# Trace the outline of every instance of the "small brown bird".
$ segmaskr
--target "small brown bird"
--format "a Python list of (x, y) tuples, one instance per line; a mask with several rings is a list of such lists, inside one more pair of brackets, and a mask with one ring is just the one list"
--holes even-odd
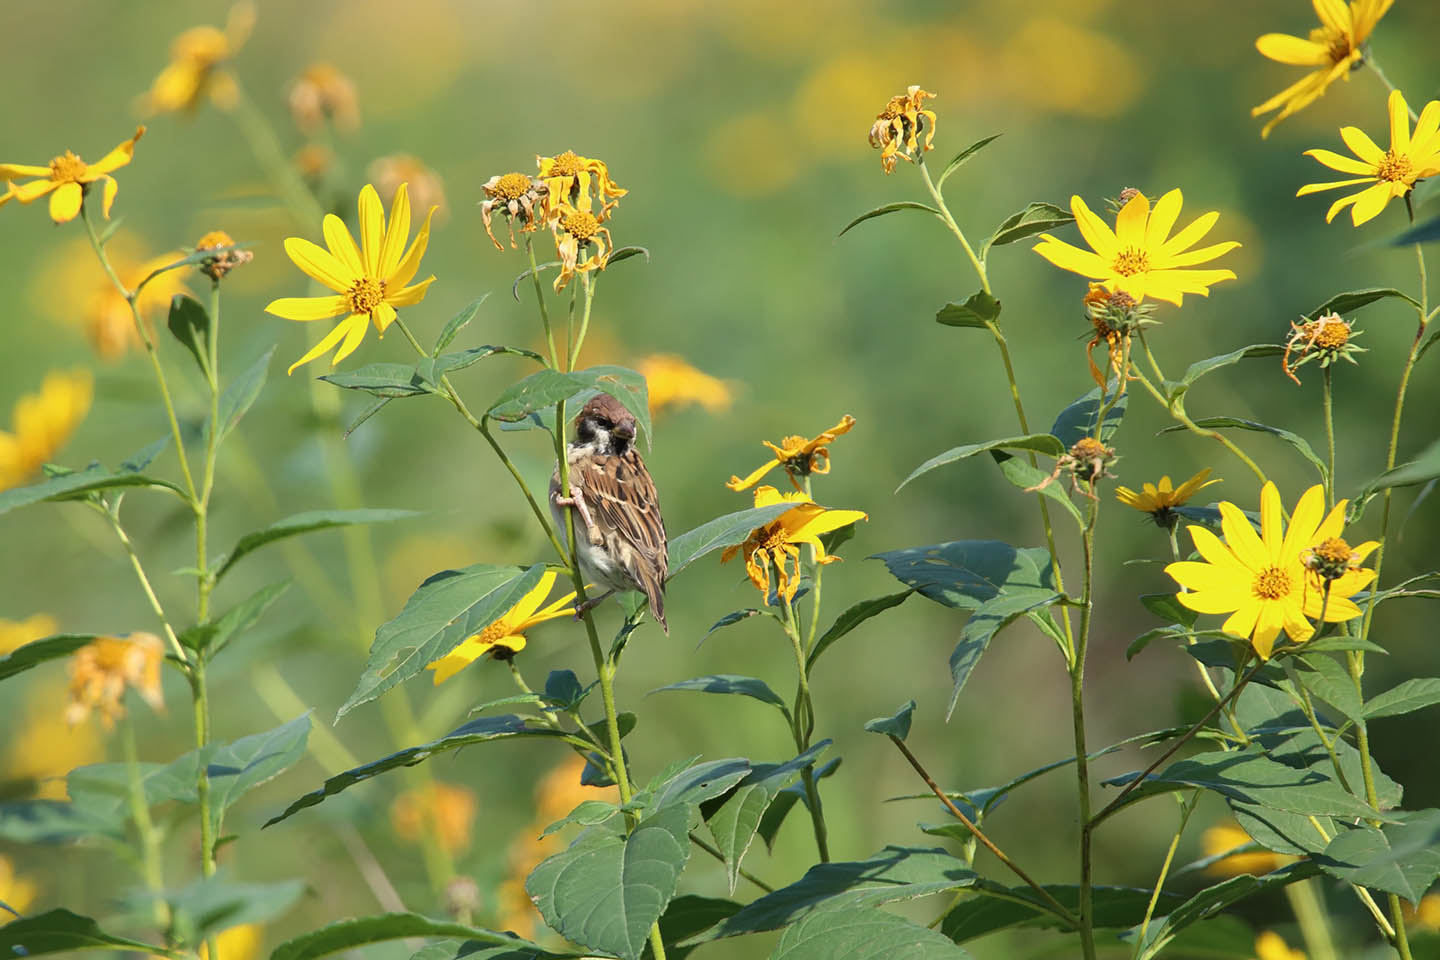
[(565, 535), (565, 507), (575, 509), (579, 565), (586, 580), (607, 589), (605, 593), (586, 601), (585, 610), (619, 590), (639, 590), (646, 594), (652, 614), (668, 635), (664, 609), (664, 588), (668, 567), (667, 538), (654, 482), (635, 446), (636, 418), (615, 398), (603, 393), (588, 401), (575, 420), (575, 439), (567, 448), (570, 493), (562, 495), (558, 464), (550, 484), (551, 509), (562, 539)]

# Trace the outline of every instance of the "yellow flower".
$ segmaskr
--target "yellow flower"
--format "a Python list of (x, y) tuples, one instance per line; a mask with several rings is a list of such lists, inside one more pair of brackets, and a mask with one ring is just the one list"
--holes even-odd
[(415, 156), (407, 154), (396, 154), (378, 158), (368, 167), (368, 174), (371, 181), (382, 195), (393, 195), (402, 183), (408, 184), (408, 191), (413, 207), (420, 209), (435, 208), (437, 223), (443, 223), (448, 215), (448, 205), (442, 178)]
[(239, 90), (233, 76), (224, 68), (248, 38), (255, 21), (255, 8), (251, 2), (237, 3), (230, 9), (224, 31), (208, 25), (192, 28), (177, 36), (171, 46), (170, 62), (154, 80), (150, 90), (142, 99), (142, 109), (149, 113), (184, 111), (191, 112), (207, 97), (220, 109), (230, 109), (237, 102)]
[[(1202, 614), (1231, 614), (1221, 628), (1228, 634), (1251, 639), (1255, 652), (1268, 660), (1282, 628), (1293, 643), (1303, 643), (1315, 632), (1310, 622), (1323, 614), (1325, 622), (1342, 622), (1361, 616), (1361, 610), (1350, 598), (1375, 578), (1374, 570), (1353, 568), (1329, 582), (1328, 595), (1323, 582), (1306, 568), (1305, 557), (1310, 547), (1340, 535), (1348, 501), (1340, 500), (1326, 516), (1322, 486), (1313, 486), (1300, 497), (1286, 532), (1283, 528), (1283, 508), (1275, 484), (1267, 482), (1262, 489), (1260, 501), (1261, 532), (1258, 536), (1249, 521), (1236, 505), (1223, 500), (1219, 505), (1225, 542), (1199, 525), (1187, 528), (1204, 562), (1181, 561), (1168, 564), (1165, 571), (1189, 591), (1176, 595), (1181, 604)], [(1356, 547), (1355, 556), (1362, 560), (1379, 545), (1374, 540)]]
[[(579, 209), (562, 203), (555, 208), (557, 212), (552, 224), (557, 253), (561, 262), (561, 271), (552, 284), (556, 292), (562, 291), (575, 274), (604, 269), (613, 244), (609, 230), (587, 209)], [(593, 252), (582, 260), (581, 254), (593, 247)]]
[(1177, 521), (1172, 508), (1184, 505), (1196, 492), (1221, 480), (1206, 480), (1212, 470), (1205, 468), (1174, 489), (1168, 475), (1163, 475), (1158, 485), (1146, 482), (1139, 493), (1125, 486), (1117, 486), (1116, 498), (1129, 507), (1151, 515), (1157, 525), (1169, 529)]
[(100, 708), (103, 727), (110, 729), (116, 720), (124, 715), (123, 696), (127, 687), (134, 689), (153, 710), (161, 711), (164, 707), (159, 673), (165, 650), (161, 639), (153, 634), (138, 632), (125, 637), (100, 637), (75, 652), (71, 657), (69, 700), (65, 713), (66, 722), (72, 726), (85, 722), (93, 708)]
[(767, 441), (761, 441), (774, 452), (775, 457), (742, 479), (734, 475), (726, 484), (731, 490), (742, 491), (751, 487), (776, 466), (784, 466), (797, 490), (802, 488), (795, 477), (813, 474), (827, 474), (830, 468), (828, 445), (838, 436), (849, 432), (856, 420), (847, 414), (835, 426), (811, 439), (800, 436), (787, 436), (778, 446)]
[(7, 656), (19, 647), (36, 640), (55, 634), (57, 630), (57, 624), (54, 618), (46, 614), (35, 614), (24, 620), (16, 621), (0, 619), (0, 656)]
[(88, 371), (78, 369), (69, 373), (53, 372), (46, 376), (39, 393), (22, 396), (16, 404), (13, 416), (13, 432), (0, 431), (0, 491), (24, 484), (45, 463), (53, 458), (88, 412), (92, 398), (92, 378)]
[(497, 249), (504, 250), (503, 246), (494, 235), (492, 228), (492, 214), (497, 208), (506, 216), (512, 250), (516, 246), (514, 236), (514, 220), (518, 218), (522, 224), (522, 232), (539, 230), (544, 213), (544, 200), (549, 193), (546, 184), (518, 171), (494, 176), (481, 186), (486, 198), (480, 205), (484, 228)]
[(1326, 213), (1327, 224), (1347, 205), (1351, 205), (1352, 221), (1356, 227), (1377, 216), (1391, 200), (1408, 195), (1417, 181), (1440, 173), (1440, 101), (1430, 101), (1423, 110), (1412, 135), (1409, 122), (1409, 108), (1399, 89), (1389, 95), (1390, 149), (1384, 152), (1359, 128), (1351, 126), (1341, 128), (1341, 137), (1359, 160), (1322, 149), (1310, 149), (1305, 153), (1331, 169), (1356, 176), (1352, 179), (1304, 185), (1296, 196), (1360, 184), (1373, 184), (1364, 189), (1335, 201)]
[(913, 163), (917, 153), (922, 153), (917, 137), (923, 130), (926, 134), (923, 151), (931, 150), (936, 121), (935, 112), (924, 108), (924, 101), (935, 96), (916, 85), (910, 85), (905, 94), (892, 97), (877, 118), (869, 133), (871, 148), (882, 148), (881, 160), (884, 171), (888, 174), (894, 170), (897, 156)]
[(641, 358), (635, 366), (646, 380), (650, 412), (653, 418), (671, 409), (697, 403), (712, 413), (728, 409), (732, 401), (730, 389), (725, 382), (696, 369), (679, 356), (668, 354), (653, 354)]
[(1307, 956), (1302, 950), (1290, 948), (1283, 938), (1272, 931), (1264, 931), (1257, 937), (1255, 946), (1256, 954), (1256, 960), (1307, 960)]
[[(89, 185), (98, 180), (103, 181), (102, 212), (107, 220), (119, 185), (110, 174), (115, 170), (128, 164), (133, 156), (135, 144), (145, 132), (145, 127), (140, 125), (132, 138), (121, 143), (96, 163), (88, 164), (70, 150), (52, 159), (48, 166), (17, 164), (0, 164), (0, 179), (8, 182), (8, 191), (0, 197), (0, 207), (13, 198), (26, 205), (45, 195), (50, 195), (49, 212), (53, 222), (62, 223), (72, 220), (79, 212)], [(23, 177), (40, 178), (21, 184), (10, 182)]]
[[(60, 245), (35, 275), (32, 286), (36, 309), (52, 317), (80, 325), (94, 350), (105, 361), (115, 360), (142, 343), (128, 302), (96, 261), (87, 239), (76, 235)], [(153, 272), (184, 258), (185, 252), (170, 251), (148, 258), (140, 241), (122, 228), (109, 239), (105, 248), (118, 278), (131, 290)], [(139, 293), (136, 305), (148, 329), (154, 330), (149, 318), (156, 309), (167, 309), (173, 295), (186, 292), (184, 270), (172, 270), (158, 275)]]
[(359, 126), (359, 113), (357, 93), (353, 81), (329, 63), (319, 62), (308, 67), (291, 85), (288, 98), (292, 116), (298, 128), (306, 134), (314, 134), (327, 119), (340, 130), (353, 130)]
[(565, 206), (588, 213), (591, 208), (591, 189), (602, 206), (595, 219), (603, 222), (628, 190), (619, 187), (610, 177), (607, 166), (603, 161), (579, 156), (574, 151), (568, 150), (553, 157), (537, 156), (538, 178), (545, 183), (548, 190), (547, 220), (552, 221), (565, 215)]
[[(259, 924), (244, 924), (225, 929), (215, 937), (216, 951), (220, 960), (254, 960), (261, 955), (263, 932)], [(198, 952), (199, 960), (209, 960), (208, 944), (201, 943)]]
[(792, 502), (795, 506), (767, 524), (754, 530), (742, 545), (725, 548), (720, 561), (727, 562), (738, 553), (743, 553), (749, 579), (767, 597), (771, 586), (770, 570), (772, 563), (776, 573), (776, 592), (789, 602), (798, 590), (800, 577), (800, 543), (812, 545), (817, 563), (826, 564), (842, 559), (826, 553), (819, 536), (869, 517), (864, 512), (853, 510), (832, 510), (820, 506), (803, 492), (780, 494), (774, 487), (762, 486), (754, 491), (754, 504), (756, 508)]
[(396, 308), (418, 304), (435, 277), (407, 286), (416, 274), (428, 243), (433, 206), (408, 250), (404, 248), (410, 225), (410, 208), (406, 184), (401, 183), (394, 194), (388, 230), (382, 205), (374, 186), (366, 184), (359, 196), (359, 248), (341, 218), (328, 213), (323, 220), (323, 232), (328, 250), (300, 237), (286, 238), (285, 250), (295, 264), (308, 275), (338, 293), (320, 297), (290, 297), (273, 300), (265, 309), (272, 314), (297, 321), (313, 321), (345, 314), (349, 315), (307, 353), (288, 368), (288, 374), (340, 344), (332, 360), (332, 368), (357, 349), (372, 322), (381, 337), (396, 318)]
[(1389, 9), (1394, 0), (1312, 0), (1321, 25), (1310, 32), (1308, 39), (1277, 33), (1265, 34), (1257, 39), (1256, 48), (1267, 58), (1285, 64), (1313, 68), (1303, 78), (1252, 110), (1252, 116), (1259, 116), (1279, 108), (1280, 112), (1268, 121), (1262, 130), (1262, 137), (1266, 137), (1278, 123), (1317, 100), (1338, 77), (1347, 77), (1362, 59), (1361, 47), (1366, 42), (1378, 21)]
[(1150, 297), (1181, 305), (1185, 292), (1208, 296), (1210, 285), (1236, 276), (1228, 269), (1186, 269), (1212, 260), (1241, 245), (1231, 240), (1194, 250), (1188, 250), (1208, 233), (1220, 216), (1217, 211), (1204, 214), (1172, 237), (1170, 233), (1179, 216), (1182, 204), (1182, 192), (1177, 188), (1163, 195), (1152, 209), (1149, 199), (1137, 191), (1118, 212), (1114, 231), (1077, 196), (1072, 196), (1071, 205), (1080, 233), (1092, 250), (1084, 250), (1044, 233), (1033, 250), (1057, 266), (1101, 282), (1108, 290), (1127, 293), (1138, 302)]
[[(1226, 877), (1231, 877), (1245, 874), (1261, 876), (1294, 861), (1295, 857), (1285, 856), (1261, 848), (1256, 850), (1224, 857), (1211, 863), (1206, 869), (1211, 874)], [(1207, 828), (1202, 835), (1201, 842), (1205, 857), (1216, 857), (1252, 843), (1253, 839), (1239, 824), (1232, 821)]]
[(34, 781), (32, 796), (38, 799), (64, 800), (68, 797), (65, 777), (72, 769), (104, 760), (105, 754), (99, 731), (92, 725), (70, 727), (54, 707), (67, 696), (67, 683), (63, 677), (46, 677), (27, 688), (22, 718), (16, 720), (8, 741), (3, 772), (6, 780)]
[[(34, 900), (37, 892), (35, 884), (23, 877), (17, 875), (13, 863), (6, 857), (0, 854), (0, 901), (7, 905), (17, 913), (23, 914)], [(10, 911), (0, 908), (0, 927), (16, 918)]]
[(1402, 908), (1407, 924), (1432, 933), (1440, 932), (1440, 893), (1432, 893), (1424, 895), (1418, 904), (1412, 908), (1406, 901), (1402, 901)]
[(524, 649), (526, 643), (525, 632), (540, 623), (575, 613), (572, 603), (576, 594), (572, 592), (541, 608), (556, 579), (555, 572), (546, 571), (533, 589), (524, 596), (507, 612), (480, 632), (469, 637), (442, 658), (428, 665), (426, 669), (435, 670), (434, 682), (437, 686), (486, 653), (494, 652), (498, 655), (512, 655)]
[(477, 812), (477, 801), (473, 792), (467, 788), (435, 781), (421, 787), (408, 790), (398, 795), (391, 805), (390, 814), (392, 828), (399, 838), (410, 843), (418, 843), (425, 832), (432, 831), (440, 845), (451, 855), (462, 853), (470, 847), (472, 826)]

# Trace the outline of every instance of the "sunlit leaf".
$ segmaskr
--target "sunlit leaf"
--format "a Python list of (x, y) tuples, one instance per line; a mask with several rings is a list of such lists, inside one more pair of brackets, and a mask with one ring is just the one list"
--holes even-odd
[(912, 201), (900, 201), (875, 208), (863, 214), (851, 221), (841, 230), (837, 236), (842, 236), (854, 227), (863, 222), (892, 213), (903, 210), (916, 210), (926, 212), (940, 219), (940, 214), (938, 210), (925, 204)]

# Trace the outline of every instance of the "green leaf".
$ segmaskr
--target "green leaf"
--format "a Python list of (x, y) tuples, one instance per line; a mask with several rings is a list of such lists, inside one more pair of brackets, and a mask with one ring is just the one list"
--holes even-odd
[(1402, 814), (1402, 822), (1385, 825), (1380, 829), (1362, 825), (1342, 832), (1333, 839), (1315, 861), (1325, 873), (1345, 882), (1401, 896), (1415, 906), (1440, 874), (1440, 810), (1430, 809)]
[(125, 820), (116, 809), (106, 810), (72, 801), (32, 800), (0, 805), (0, 838), (21, 844), (56, 844), (107, 838), (123, 843), (126, 837)]
[(613, 250), (606, 258), (605, 264), (606, 268), (614, 264), (631, 258), (640, 255), (644, 256), (646, 263), (650, 262), (651, 256), (650, 251), (645, 247), (630, 245)]
[(996, 319), (1000, 313), (1001, 303), (990, 294), (980, 291), (968, 298), (963, 304), (952, 302), (948, 303), (938, 311), (935, 318), (937, 323), (954, 327), (987, 328), (988, 324)]
[(938, 848), (917, 848), (889, 845), (868, 860), (819, 864), (810, 868), (799, 881), (770, 893), (747, 905), (738, 913), (686, 942), (692, 944), (784, 927), (820, 913), (832, 920), (849, 912), (972, 886), (978, 876), (960, 859)]
[(1306, 319), (1315, 320), (1327, 313), (1348, 314), (1378, 300), (1389, 298), (1401, 299), (1418, 308), (1419, 304), (1409, 296), (1394, 288), (1371, 288), (1336, 294), (1309, 313)]
[[(452, 940), (435, 941), (412, 955), (410, 960), (546, 960), (550, 958), (574, 958), (576, 954), (557, 954), (538, 950), (533, 946), (513, 946), (493, 945), (477, 940)], [(513, 933), (502, 935), (512, 937)]]
[[(976, 885), (975, 895), (967, 897), (945, 914), (940, 930), (950, 939), (961, 943), (1004, 929), (1017, 927), (1071, 930), (1068, 924), (1028, 886), (1004, 887), (990, 882)], [(1097, 886), (1092, 888), (1093, 925), (1097, 929), (1127, 928), (1136, 925), (1143, 919), (1152, 891), (1140, 888)], [(1058, 902), (1074, 913), (1079, 913), (1079, 886), (1070, 884), (1045, 884), (1044, 889)], [(1158, 900), (1156, 909), (1162, 913), (1182, 902), (1180, 897), (1165, 893)], [(1253, 935), (1246, 945), (1247, 952), (1253, 948)]]
[(981, 244), (980, 257), (985, 259), (991, 247), (1009, 244), (1043, 232), (1056, 229), (1073, 223), (1075, 218), (1069, 211), (1047, 202), (1031, 202), (1026, 208), (1010, 216), (997, 227), (993, 234)]
[(539, 836), (543, 838), (558, 832), (568, 826), (576, 824), (586, 826), (591, 826), (605, 822), (620, 813), (620, 808), (617, 804), (600, 801), (587, 800), (580, 803), (564, 817), (546, 826)]
[(1036, 452), (1052, 457), (1059, 457), (1068, 449), (1056, 437), (1049, 434), (1033, 434), (959, 446), (932, 457), (909, 474), (896, 489), (896, 493), (916, 478), (940, 466), (993, 450), (1026, 450)]
[(432, 350), (431, 357), (438, 357), (441, 351), (451, 343), (462, 329), (472, 321), (489, 295), (488, 291), (463, 308), (448, 322), (442, 330)]
[(534, 269), (527, 269), (518, 274), (512, 284), (512, 296), (518, 304), (520, 301), (520, 296), (518, 292), (518, 288), (521, 282), (527, 278), (533, 275), (537, 276), (545, 270), (554, 267), (560, 266), (560, 260), (539, 263)]
[(140, 473), (122, 470), (114, 474), (95, 462), (82, 470), (51, 477), (32, 485), (10, 489), (0, 493), (0, 515), (16, 508), (42, 502), (54, 502), (82, 499), (91, 494), (106, 490), (136, 487), (162, 488), (172, 491), (183, 499), (189, 499), (184, 490), (176, 484)]
[(295, 880), (265, 884), (235, 883), (221, 874), (196, 880), (177, 890), (136, 892), (125, 899), (134, 913), (153, 914), (156, 900), (168, 904), (174, 932), (180, 941), (196, 949), (208, 937), (229, 928), (251, 923), (260, 924), (279, 916), (292, 907), (305, 891), (305, 881)]
[(417, 765), (438, 754), (473, 744), (525, 736), (564, 737), (562, 733), (546, 727), (532, 726), (526, 718), (510, 714), (472, 720), (435, 741), (401, 750), (379, 759), (328, 778), (322, 787), (299, 798), (288, 806), (283, 812), (267, 821), (264, 826), (269, 827), (350, 787), (393, 769)]
[(690, 856), (689, 825), (691, 807), (684, 804), (663, 808), (640, 822), (629, 836), (598, 826), (589, 828), (566, 850), (543, 861), (526, 879), (526, 890), (549, 925), (567, 939), (591, 950), (634, 960), (640, 959), (650, 930), (674, 896), (679, 876)]
[(742, 543), (753, 530), (770, 522), (794, 507), (792, 503), (782, 503), (769, 506), (742, 510), (719, 517), (671, 539), (668, 548), (670, 578), (701, 557), (715, 550)]
[(585, 698), (590, 688), (582, 685), (574, 672), (567, 669), (551, 671), (547, 676), (544, 689), (545, 697), (559, 709), (567, 712), (575, 710)]
[(168, 313), (167, 326), (174, 337), (190, 351), (203, 374), (209, 375), (208, 347), (211, 325), (211, 320), (204, 306), (188, 295), (178, 294), (171, 299)]
[[(1302, 861), (1272, 872), (1261, 878), (1245, 875), (1238, 876), (1201, 890), (1164, 917), (1153, 920), (1147, 931), (1139, 957), (1144, 960), (1157, 956), (1174, 938), (1178, 932), (1191, 925), (1212, 917), (1231, 905), (1243, 899), (1265, 893), (1314, 876), (1319, 872), (1313, 863)], [(1133, 940), (1138, 933), (1136, 929), (1128, 939)]]
[[(962, 628), (960, 640), (952, 651), (949, 661), (952, 678), (952, 692), (946, 712), (947, 723), (952, 714), (965, 684), (995, 635), (1022, 615), (1032, 614), (1060, 599), (1060, 594), (1052, 588), (1009, 582), (1004, 587), (1005, 593), (983, 603), (973, 611)], [(1040, 577), (1043, 582), (1051, 580), (1048, 566)], [(1027, 575), (1022, 571), (1022, 580)]]
[(672, 690), (688, 690), (712, 693), (741, 695), (778, 707), (788, 715), (788, 709), (785, 701), (761, 680), (752, 677), (730, 674), (713, 674), (694, 678), (674, 683), (653, 689), (650, 693)]
[[(672, 946), (677, 942), (703, 930), (724, 919), (741, 909), (741, 905), (729, 900), (692, 895), (674, 897), (659, 921), (662, 940), (667, 945), (666, 954), (668, 960), (684, 960), (694, 949)], [(644, 956), (649, 959), (652, 955), (648, 944)]]
[(164, 947), (112, 935), (102, 931), (94, 920), (62, 908), (15, 920), (0, 926), (0, 954), (13, 957), (23, 957), (43, 954), (96, 949), (131, 950), (164, 956), (180, 956)]
[(391, 913), (375, 916), (347, 919), (306, 933), (282, 944), (270, 954), (270, 960), (310, 960), (373, 943), (413, 937), (438, 936), (463, 938), (488, 945), (517, 948), (516, 959), (533, 957), (537, 960), (562, 956), (547, 951), (537, 945), (507, 933), (499, 933), (449, 921), (434, 920), (415, 913)]
[(704, 803), (726, 794), (749, 775), (752, 769), (749, 761), (743, 758), (729, 758), (690, 765), (657, 784), (649, 785), (635, 797), (635, 804), (656, 811), (675, 806), (692, 806)]
[(243, 536), (229, 552), (217, 559), (213, 565), (215, 580), (219, 580), (233, 565), (250, 552), (278, 540), (324, 529), (365, 524), (385, 523), (420, 515), (417, 511), (393, 509), (353, 509), (349, 510), (319, 510), (296, 514), (278, 521), (258, 531)]
[[(798, 801), (808, 808), (809, 802), (803, 783), (796, 783), (782, 789), (777, 795), (762, 817), (757, 833), (766, 844), (767, 849), (772, 851), (775, 838), (789, 813)], [(817, 787), (822, 780), (833, 775), (840, 767), (843, 758), (837, 757), (813, 769), (812, 778)]]
[(392, 398), (379, 398), (368, 405), (346, 428), (341, 439), (348, 439), (358, 428), (375, 415), (389, 403)]
[(544, 364), (544, 358), (536, 352), (523, 348), (499, 345), (484, 345), (444, 354), (432, 361), (431, 382), (436, 383), (442, 375), (467, 368), (482, 360), (491, 356), (511, 355), (524, 357)]
[(1139, 598), (1142, 605), (1152, 613), (1169, 623), (1186, 627), (1192, 627), (1198, 618), (1198, 613), (1180, 603), (1174, 593), (1143, 595)]
[(213, 825), (217, 831), (225, 811), (250, 790), (272, 779), (291, 767), (304, 756), (311, 725), (309, 712), (270, 731), (243, 737), (229, 744), (208, 748), (206, 761), (210, 792), (210, 806)]
[[(1383, 490), (1415, 485), (1440, 477), (1440, 439), (1425, 448), (1415, 459), (1384, 472), (1367, 482), (1354, 497), (1357, 505), (1364, 502)], [(1352, 508), (1352, 513), (1359, 513)]]
[(869, 732), (891, 737), (903, 741), (907, 738), (910, 731), (913, 713), (917, 705), (915, 700), (911, 699), (894, 714), (890, 716), (871, 719), (864, 724), (864, 729)]
[(340, 387), (365, 392), (381, 398), (392, 399), (437, 393), (435, 386), (421, 375), (416, 366), (407, 364), (382, 362), (369, 364), (347, 371), (323, 375), (318, 379)]
[[(1325, 463), (1315, 452), (1306, 440), (1291, 431), (1245, 419), (1223, 416), (1216, 416), (1194, 419), (1195, 425), (1208, 429), (1219, 429), (1236, 428), (1271, 434), (1287, 442), (1317, 469), (1323, 482), (1328, 472)], [(1183, 424), (1166, 427), (1159, 433), (1168, 433), (1189, 429)]]
[(400, 614), (378, 628), (365, 669), (353, 693), (338, 710), (337, 719), (358, 706), (376, 698), (403, 681), (419, 674), (427, 666), (443, 657), (470, 636), (491, 625), (539, 584), (545, 568), (539, 563), (524, 571), (514, 567), (477, 564), (458, 570), (447, 570), (430, 577), (411, 595)]
[(1346, 668), (1334, 658), (1321, 653), (1308, 652), (1286, 662), (1286, 666), (1293, 672), (1292, 679), (1296, 679), (1312, 694), (1334, 707), (1342, 715), (1353, 722), (1361, 722), (1365, 706)]
[(1412, 226), (1389, 242), (1394, 246), (1409, 246), (1431, 242), (1440, 238), (1440, 217), (1436, 217), (1423, 223)]
[(0, 680), (15, 676), (43, 663), (65, 657), (96, 639), (96, 635), (84, 634), (61, 634), (33, 641), (17, 648), (8, 655), (0, 658)]
[(995, 140), (999, 138), (1002, 134), (996, 134), (976, 141), (956, 155), (947, 165), (935, 181), (935, 186), (938, 191), (949, 177), (972, 157)]
[(835, 621), (816, 642), (807, 658), (807, 670), (812, 669), (822, 653), (832, 645), (864, 622), (904, 602), (915, 591), (908, 589), (900, 592), (866, 600), (853, 605), (839, 615)]
[(231, 639), (252, 627), (275, 600), (288, 589), (291, 581), (283, 581), (264, 587), (236, 606), (227, 611), (219, 619), (191, 627), (180, 634), (179, 639), (182, 645), (191, 650), (204, 651), (209, 650), (211, 658), (227, 645)]
[[(273, 344), (249, 367), (222, 392), (217, 409), (217, 422), (219, 426), (216, 443), (220, 443), (237, 425), (261, 393), (267, 377), (269, 365), (275, 349)], [(213, 428), (207, 424), (207, 431)]]
[(929, 213), (939, 220), (941, 216), (938, 210), (921, 203), (910, 201), (900, 201), (875, 208), (850, 221), (839, 233), (837, 237), (842, 236), (854, 227), (863, 222), (892, 213), (903, 210), (917, 210)]
[(1440, 703), (1440, 678), (1416, 678), (1404, 681), (1395, 687), (1373, 697), (1364, 707), (1363, 713), (1366, 720), (1382, 717), (1401, 715)]
[(1080, 527), (1084, 525), (1084, 518), (1070, 498), (1066, 484), (1054, 482), (1045, 483), (1051, 474), (1032, 465), (1028, 461), (998, 450), (991, 450), (990, 454), (1006, 480), (1018, 489), (1028, 492), (1034, 492), (1053, 500), (1069, 513)]
[(762, 614), (774, 616), (757, 608), (746, 608), (741, 610), (731, 612), (720, 619), (708, 630), (699, 643), (703, 643), (711, 634), (720, 629)]
[(1226, 354), (1211, 357), (1191, 364), (1179, 381), (1166, 383), (1164, 387), (1168, 390), (1170, 403), (1178, 403), (1200, 377), (1213, 371), (1236, 363), (1243, 359), (1276, 357), (1284, 355), (1284, 348), (1278, 345), (1266, 344), (1252, 344)]
[(524, 421), (533, 414), (542, 412), (563, 400), (574, 409), (566, 414), (579, 413), (580, 405), (598, 393), (606, 393), (618, 400), (634, 416), (648, 443), (653, 436), (649, 411), (647, 384), (643, 376), (633, 370), (619, 366), (603, 365), (566, 373), (547, 368), (531, 374), (509, 387), (489, 408), (486, 415), (498, 421), (513, 423)]
[(1128, 402), (1128, 392), (1112, 398), (1108, 393), (1102, 398), (1100, 388), (1096, 387), (1068, 406), (1059, 414), (1050, 431), (1066, 451), (1083, 437), (1094, 436), (1097, 419), (1107, 403), (1099, 438), (1103, 442), (1108, 442), (1119, 427), (1125, 414)]
[(942, 933), (919, 925), (894, 914), (878, 909), (859, 909), (838, 913), (825, 912), (804, 917), (792, 925), (785, 927), (772, 953), (770, 960), (913, 960), (968, 960), (970, 955)]

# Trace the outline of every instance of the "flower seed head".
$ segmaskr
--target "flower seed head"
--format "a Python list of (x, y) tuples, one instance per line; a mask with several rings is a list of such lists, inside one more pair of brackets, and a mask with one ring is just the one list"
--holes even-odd
[(246, 250), (233, 249), (235, 242), (225, 231), (210, 231), (200, 238), (196, 245), (196, 252), (216, 249), (217, 253), (202, 260), (199, 266), (200, 272), (217, 282), (224, 278), (229, 271), (252, 260), (254, 254)]

